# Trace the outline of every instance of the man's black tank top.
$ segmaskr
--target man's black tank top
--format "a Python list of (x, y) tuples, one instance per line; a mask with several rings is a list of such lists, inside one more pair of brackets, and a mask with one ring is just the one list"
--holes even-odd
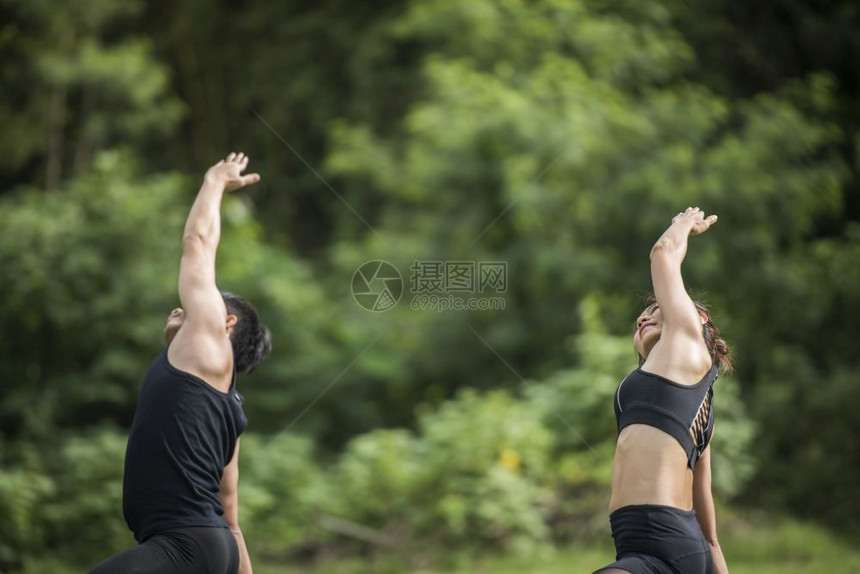
[(137, 541), (142, 542), (163, 530), (186, 527), (227, 527), (222, 518), (223, 510), (218, 494), (223, 470), (232, 458), (239, 435), (245, 430), (247, 423), (242, 407), (243, 398), (235, 389), (235, 369), (229, 392), (222, 393), (198, 377), (175, 368), (169, 362), (166, 348), (151, 365), (144, 379), (129, 436), (125, 461), (123, 492), (123, 508), (124, 516)]
[(718, 370), (715, 363), (705, 376), (695, 385), (682, 385), (660, 376), (637, 369), (630, 373), (619, 385), (616, 391), (614, 405), (618, 433), (627, 426), (633, 424), (645, 424), (661, 430), (674, 437), (681, 445), (687, 457), (689, 469), (693, 469), (697, 461), (709, 444), (713, 432), (714, 416), (712, 405), (714, 383), (718, 376)]

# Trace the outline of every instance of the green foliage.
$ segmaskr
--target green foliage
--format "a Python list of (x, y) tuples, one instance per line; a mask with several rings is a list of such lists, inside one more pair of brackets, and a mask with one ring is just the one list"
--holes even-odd
[(723, 375), (715, 387), (714, 406), (716, 414), (715, 427), (711, 449), (712, 453), (713, 489), (715, 493), (728, 499), (741, 493), (757, 471), (761, 463), (752, 451), (755, 442), (757, 426), (749, 417), (749, 410), (742, 402), (740, 390), (737, 380)]
[(39, 550), (44, 539), (43, 529), (45, 525), (39, 520), (38, 509), (40, 504), (53, 490), (53, 481), (40, 473), (20, 468), (0, 469), (0, 511), (5, 518), (0, 525), (0, 564), (17, 564), (25, 552)]
[[(727, 533), (725, 526), (721, 531), (721, 545), (731, 571), (743, 574), (802, 574), (847, 571), (860, 567), (860, 553), (847, 541), (834, 536), (832, 532), (809, 523), (802, 523), (791, 520), (760, 517), (737, 521)], [(410, 572), (426, 574), (566, 574), (572, 572), (589, 572), (606, 565), (615, 559), (610, 537), (605, 535), (602, 540), (593, 544), (576, 543), (546, 556), (512, 556), (493, 553), (463, 558), (452, 565), (444, 558), (422, 567), (411, 567), (407, 564), (393, 565), (384, 570), (369, 560), (330, 560), (306, 567), (256, 563), (254, 571), (263, 574), (361, 574), (380, 571), (396, 574)]]
[(271, 439), (265, 439), (256, 435), (248, 435), (241, 439), (240, 460), (241, 476), (240, 485), (241, 517), (244, 535), (254, 542), (255, 550), (264, 555), (281, 555), (286, 550), (304, 542), (321, 538), (322, 534), (316, 526), (318, 513), (329, 509), (332, 504), (335, 485), (330, 476), (313, 460), (313, 445), (309, 439), (287, 434), (281, 434)]
[(337, 463), (335, 481), (339, 488), (346, 517), (374, 527), (385, 527), (387, 522), (409, 520), (410, 514), (418, 510), (413, 506), (417, 498), (425, 495), (422, 491), (426, 481), (427, 464), (423, 462), (426, 446), (408, 431), (399, 429), (395, 430), (378, 430), (358, 436), (349, 443)]
[[(691, 79), (692, 50), (663, 6), (653, 1), (633, 6), (586, 3), (498, 3), (490, 0), (459, 6), (436, 2), (415, 3), (394, 26), (400, 37), (414, 37), (428, 45), (422, 70), (426, 92), (410, 106), (398, 130), (345, 120), (332, 125), (328, 171), (345, 179), (346, 192), (385, 196), (377, 229), (389, 242), (368, 237), (362, 249), (340, 249), (357, 257), (394, 260), (405, 251), (420, 260), (468, 257), (507, 261), (511, 270), (511, 306), (501, 317), (478, 316), (475, 323), (490, 345), (521, 374), (559, 377), (581, 396), (570, 418), (587, 420), (582, 432), (594, 441), (609, 412), (597, 413), (608, 391), (593, 391), (586, 378), (577, 383), (558, 342), (581, 328), (572, 310), (585, 294), (598, 292), (608, 303), (609, 331), (624, 331), (635, 313), (635, 290), (648, 291), (647, 250), (673, 214), (687, 205), (701, 205), (721, 216), (713, 233), (692, 240), (684, 274), (691, 286), (707, 289), (717, 321), (738, 352), (738, 391), (763, 427), (786, 429), (754, 444), (743, 417), (714, 443), (727, 449), (737, 468), (717, 458), (717, 484), (725, 494), (736, 493), (757, 465), (766, 484), (759, 494), (789, 495), (798, 509), (852, 521), (837, 508), (851, 508), (857, 470), (832, 474), (827, 498), (845, 495), (845, 504), (827, 505), (814, 488), (817, 464), (798, 463), (818, 455), (849, 461), (850, 445), (822, 446), (814, 430), (829, 420), (854, 420), (850, 416), (821, 415), (805, 397), (810, 380), (822, 380), (826, 404), (850, 404), (840, 373), (856, 370), (856, 355), (845, 343), (853, 340), (857, 289), (846, 293), (841, 286), (853, 283), (824, 261), (837, 256), (847, 270), (857, 268), (850, 218), (857, 218), (845, 191), (856, 184), (852, 158), (838, 150), (847, 140), (839, 122), (838, 85), (829, 73), (802, 74), (772, 90), (746, 98), (732, 98)], [(421, 379), (491, 387), (500, 368), (496, 362), (455, 352), (441, 365), (419, 358)], [(472, 349), (474, 334), (429, 327), (421, 321), (433, 339), (424, 352), (435, 357), (437, 349)], [(720, 421), (735, 423), (734, 383), (722, 387), (726, 406)], [(780, 486), (788, 475), (804, 475), (798, 491)], [(409, 238), (418, 232), (426, 239), (418, 248)], [(736, 444), (751, 445), (751, 456), (743, 456)], [(344, 272), (359, 261), (342, 258)], [(801, 368), (781, 367), (786, 358)]]
[(177, 244), (182, 214), (177, 208), (178, 190), (183, 179), (171, 174), (133, 180), (133, 169), (125, 156), (114, 153), (100, 156), (95, 170), (70, 184), (61, 194), (42, 194), (30, 189), (0, 204), (0, 223), (6, 231), (0, 239), (0, 263), (4, 270), (0, 296), (5, 303), (0, 315), (3, 332), (15, 334), (0, 341), (4, 361), (0, 366), (5, 385), (0, 413), (1, 428), (10, 436), (47, 436), (58, 422), (86, 421), (91, 408), (101, 417), (124, 416), (136, 395), (135, 390), (148, 361), (158, 348), (158, 335), (169, 304), (179, 253)]
[(427, 479), (425, 494), (434, 501), (426, 526), (431, 531), (439, 529), (450, 534), (445, 537), (447, 545), (455, 544), (468, 534), (474, 540), (506, 547), (523, 552), (534, 552), (547, 538), (549, 533), (543, 520), (541, 507), (548, 498), (547, 479), (553, 438), (542, 422), (541, 411), (527, 402), (518, 401), (500, 390), (482, 396), (469, 392), (462, 393), (456, 400), (445, 403), (438, 411), (421, 419), (422, 438), (427, 442), (423, 458)]
[[(737, 354), (737, 372), (716, 384), (717, 429), (713, 444), (714, 488), (721, 498), (785, 508), (856, 530), (860, 483), (856, 327), (860, 311), (860, 241), (856, 9), (847, 3), (756, 6), (664, 0), (490, 0), (387, 3), (249, 1), (229, 8), (200, 0), (173, 2), (90, 0), (86, 10), (46, 0), (0, 2), (0, 117), (6, 137), (0, 142), (0, 440), (0, 570), (47, 551), (71, 558), (101, 556), (128, 543), (118, 512), (122, 434), (129, 424), (140, 379), (159, 347), (164, 315), (175, 305), (181, 228), (197, 183), (176, 173), (196, 173), (236, 145), (251, 155), (263, 182), (225, 202), (218, 286), (246, 295), (273, 330), (274, 355), (252, 378), (240, 380), (251, 425), (242, 454), (242, 517), (253, 546), (266, 556), (359, 549), (331, 520), (343, 520), (404, 545), (514, 550), (534, 558), (552, 541), (584, 540), (603, 533), (613, 451), (612, 391), (636, 361), (626, 333), (649, 284), (648, 249), (676, 211), (694, 204), (721, 215), (715, 230), (691, 241), (684, 278), (712, 304), (714, 317)], [(373, 258), (391, 261), (406, 278), (413, 260), (505, 261), (509, 278), (504, 310), (436, 313), (411, 310), (408, 291), (394, 310), (372, 316), (354, 304), (348, 286), (357, 266)], [(33, 568), (61, 571), (53, 561)]]
[[(583, 333), (571, 338), (570, 350), (575, 357), (576, 368), (559, 370), (542, 382), (527, 387), (526, 392), (537, 402), (543, 404), (550, 414), (548, 419), (559, 442), (560, 450), (564, 452), (576, 451), (585, 452), (615, 437), (615, 424), (613, 411), (606, 406), (611, 405), (616, 386), (635, 364), (635, 352), (632, 348), (631, 338), (627, 336), (614, 336), (607, 332), (605, 323), (601, 316), (601, 304), (598, 297), (592, 295), (584, 298), (579, 307)], [(593, 451), (588, 454), (598, 455)]]
[(467, 391), (438, 410), (421, 416), (419, 436), (403, 431), (380, 430), (358, 437), (349, 443), (337, 465), (337, 481), (342, 493), (343, 507), (349, 520), (377, 528), (413, 548), (442, 543), (451, 548), (475, 543), (529, 553), (541, 549), (549, 534), (541, 508), (548, 497), (547, 482), (552, 437), (541, 422), (541, 413), (530, 404), (498, 391), (483, 396)]
[[(4, 3), (8, 18), (4, 18), (0, 32), (9, 58), (4, 58), (5, 78), (13, 92), (0, 101), (0, 115), (11, 136), (0, 143), (0, 166), (14, 173), (30, 172), (36, 164), (45, 171), (43, 182), (49, 190), (58, 188), (68, 173), (79, 175), (90, 169), (99, 151), (128, 145), (129, 138), (154, 145), (175, 128), (185, 109), (170, 87), (170, 75), (167, 67), (156, 59), (151, 39), (134, 34), (130, 22), (139, 17), (145, 4), (137, 1), (93, 0), (82, 11), (73, 5), (39, 1), (27, 2), (12, 0)], [(17, 98), (19, 90), (28, 96)]]
[(0, 527), (3, 541), (0, 545), (0, 564), (12, 565), (21, 564), (49, 549), (54, 556), (73, 563), (86, 564), (92, 562), (95, 556), (116, 552), (134, 543), (121, 514), (122, 474), (126, 436), (112, 430), (102, 429), (48, 444), (21, 443), (24, 460), (2, 472), (2, 486), (0, 490), (0, 506), (6, 519)]
[(103, 430), (72, 437), (63, 442), (56, 458), (50, 462), (49, 471), (55, 485), (53, 495), (46, 498), (39, 512), (48, 543), (53, 545), (60, 541), (59, 554), (82, 563), (91, 562), (101, 552), (105, 557), (133, 545), (134, 541), (122, 516), (122, 474), (126, 437), (113, 430)]

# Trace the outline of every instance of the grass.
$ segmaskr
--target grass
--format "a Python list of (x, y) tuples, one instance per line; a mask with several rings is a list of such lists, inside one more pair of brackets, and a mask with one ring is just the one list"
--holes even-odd
[[(732, 574), (830, 574), (838, 572), (860, 572), (860, 550), (821, 527), (792, 520), (749, 521), (735, 517), (726, 526), (726, 533), (721, 542)], [(590, 546), (574, 545), (551, 552), (539, 558), (529, 558), (500, 555), (480, 557), (456, 554), (436, 557), (436, 566), (423, 568), (411, 567), (401, 558), (385, 556), (373, 560), (356, 558), (324, 562), (315, 566), (286, 565), (256, 562), (253, 568), (256, 574), (528, 574), (570, 574), (589, 573), (615, 559), (611, 541), (608, 535), (603, 543)], [(86, 568), (69, 566), (56, 560), (41, 560), (27, 564), (24, 574), (67, 574), (85, 572)]]
[[(838, 572), (860, 572), (860, 551), (821, 527), (789, 520), (754, 525), (736, 520), (730, 535), (725, 536), (721, 543), (732, 574), (832, 574)], [(461, 557), (447, 558), (443, 561), (452, 563), (450, 567), (413, 568), (393, 558), (383, 558), (374, 562), (357, 560), (339, 561), (307, 568), (269, 564), (255, 565), (255, 573), (261, 574), (400, 574), (408, 572), (414, 574), (567, 574), (588, 573), (614, 560), (614, 551), (608, 536), (606, 543), (593, 546), (572, 545), (540, 559), (503, 556), (476, 558)]]

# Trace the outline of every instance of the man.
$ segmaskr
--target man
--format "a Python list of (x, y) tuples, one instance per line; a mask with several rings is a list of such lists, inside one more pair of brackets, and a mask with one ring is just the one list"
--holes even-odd
[(123, 514), (139, 545), (105, 560), (90, 572), (94, 574), (125, 573), (252, 574), (250, 560), (238, 520), (238, 470), (239, 436), (248, 424), (242, 410), (242, 397), (235, 389), (236, 372), (250, 372), (267, 357), (271, 347), (270, 331), (261, 324), (253, 306), (239, 296), (217, 290), (215, 279), (215, 259), (220, 236), (220, 207), (223, 194), (260, 181), (259, 174), (242, 175), (248, 164), (248, 156), (232, 153), (208, 170), (185, 225), (178, 289), (182, 306), (169, 315), (163, 334), (168, 345), (151, 366), (144, 379), (127, 446), (123, 493)]

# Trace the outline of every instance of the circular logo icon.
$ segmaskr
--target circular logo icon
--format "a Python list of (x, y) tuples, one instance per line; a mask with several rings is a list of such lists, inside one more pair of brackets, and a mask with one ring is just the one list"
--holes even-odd
[(351, 290), (354, 298), (361, 307), (371, 312), (384, 312), (394, 307), (402, 296), (403, 290), (403, 280), (398, 270), (390, 263), (380, 260), (365, 262), (355, 272), (352, 279)]

